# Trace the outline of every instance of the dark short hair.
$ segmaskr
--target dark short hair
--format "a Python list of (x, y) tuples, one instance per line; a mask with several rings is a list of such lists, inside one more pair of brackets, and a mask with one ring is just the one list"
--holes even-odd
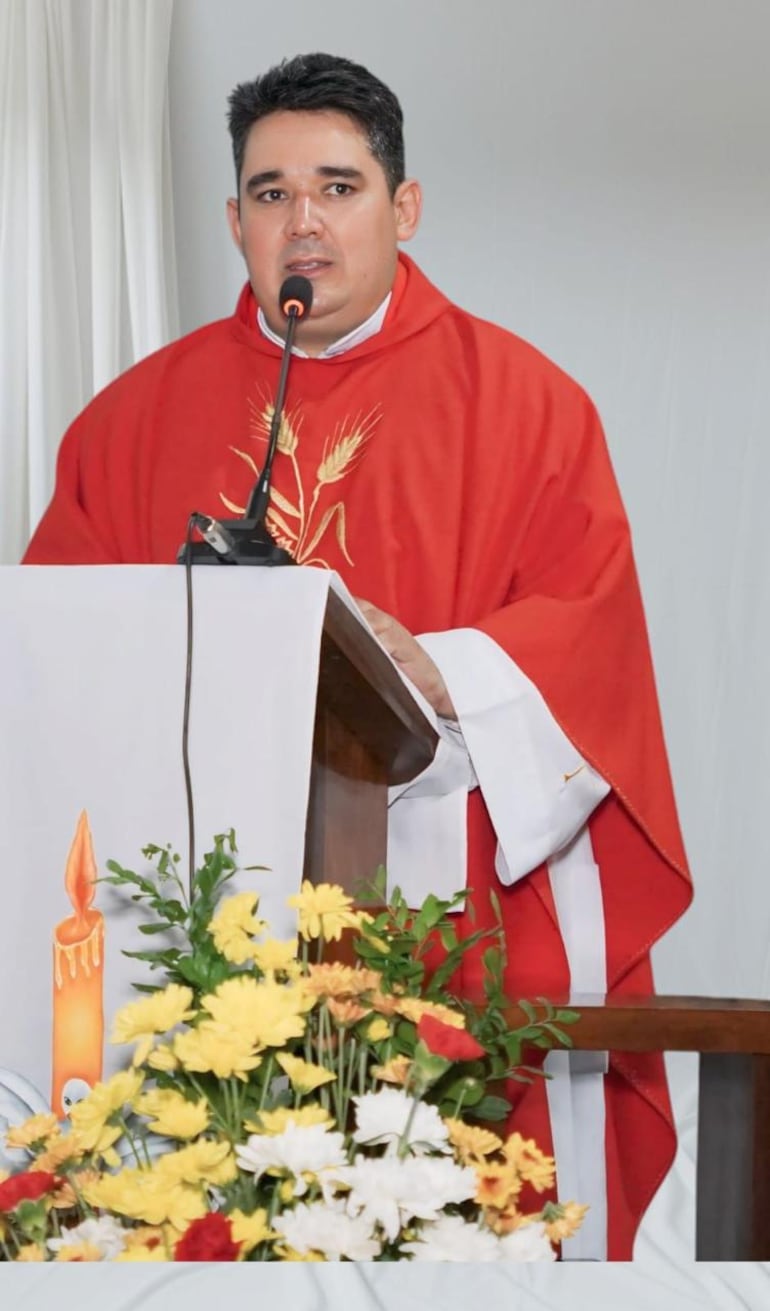
[(232, 140), (237, 184), (239, 188), (247, 138), (252, 126), (261, 119), (275, 112), (292, 111), (335, 111), (348, 115), (363, 131), (372, 155), (382, 165), (391, 196), (405, 177), (402, 109), (397, 98), (391, 90), (364, 67), (344, 58), (321, 53), (311, 53), (284, 60), (253, 81), (238, 84), (228, 98), (228, 126)]

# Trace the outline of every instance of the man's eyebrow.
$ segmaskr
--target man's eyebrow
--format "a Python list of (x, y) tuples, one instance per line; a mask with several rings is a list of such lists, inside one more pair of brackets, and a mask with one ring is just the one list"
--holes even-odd
[[(337, 179), (346, 179), (354, 181), (362, 181), (364, 176), (361, 170), (349, 166), (335, 165), (319, 165), (315, 171), (316, 175), (322, 178)], [(250, 192), (264, 186), (273, 184), (284, 179), (285, 175), (281, 169), (271, 169), (256, 173), (250, 177), (246, 183), (246, 190)]]
[(258, 188), (264, 185), (278, 181), (284, 176), (281, 170), (274, 169), (260, 172), (253, 175), (249, 178), (246, 184), (246, 190), (252, 190)]
[(347, 166), (324, 165), (317, 168), (316, 173), (320, 176), (326, 178), (344, 178), (352, 180), (362, 180), (364, 175), (361, 171), (353, 167)]

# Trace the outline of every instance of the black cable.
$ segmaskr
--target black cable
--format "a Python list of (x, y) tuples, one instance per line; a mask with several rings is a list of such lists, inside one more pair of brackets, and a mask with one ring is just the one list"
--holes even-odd
[(191, 539), (197, 515), (195, 511), (188, 520), (186, 537), (185, 566), (187, 608), (185, 693), (184, 701), (182, 741), (182, 750), (186, 795), (188, 823), (188, 877), (190, 902), (192, 901), (195, 875), (195, 827), (193, 794), (189, 755), (189, 729), (191, 694), (193, 642), (193, 604)]

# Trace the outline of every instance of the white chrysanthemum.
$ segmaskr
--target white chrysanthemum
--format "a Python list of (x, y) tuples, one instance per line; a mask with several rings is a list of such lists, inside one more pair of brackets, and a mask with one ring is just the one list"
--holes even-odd
[(372, 1234), (372, 1225), (363, 1217), (352, 1217), (346, 1214), (342, 1204), (317, 1201), (309, 1204), (302, 1203), (276, 1217), (272, 1222), (273, 1229), (281, 1234), (288, 1246), (301, 1256), (313, 1252), (322, 1254), (329, 1261), (349, 1260), (354, 1261), (371, 1261), (380, 1254), (381, 1244)]
[(367, 1093), (354, 1098), (357, 1127), (353, 1135), (354, 1141), (364, 1144), (387, 1144), (388, 1155), (394, 1152), (408, 1125), (407, 1142), (413, 1153), (419, 1155), (431, 1151), (449, 1152), (448, 1130), (435, 1107), (421, 1102), (415, 1108), (413, 1099), (399, 1088), (384, 1088), (374, 1093)]
[(377, 1159), (359, 1159), (355, 1164), (333, 1172), (331, 1178), (350, 1187), (345, 1209), (352, 1215), (361, 1214), (372, 1225), (380, 1222), (390, 1242), (395, 1241), (402, 1226), (412, 1219), (435, 1220), (449, 1203), (458, 1204), (474, 1197), (478, 1185), (475, 1171), (446, 1158), (413, 1157), (404, 1159), (388, 1156)]
[(308, 1188), (304, 1176), (308, 1174), (320, 1179), (331, 1167), (343, 1166), (347, 1160), (342, 1133), (330, 1131), (327, 1124), (297, 1125), (290, 1121), (285, 1130), (279, 1134), (255, 1134), (250, 1136), (245, 1144), (236, 1147), (236, 1158), (240, 1169), (253, 1173), (258, 1179), (266, 1169), (278, 1169), (296, 1177), (295, 1196), (302, 1196)]
[(116, 1218), (106, 1215), (98, 1218), (88, 1218), (73, 1228), (67, 1229), (63, 1237), (49, 1239), (47, 1245), (54, 1253), (63, 1247), (83, 1243), (90, 1243), (99, 1250), (104, 1260), (113, 1260), (126, 1248), (126, 1232)]
[(411, 1254), (413, 1261), (490, 1262), (500, 1260), (500, 1240), (489, 1230), (481, 1228), (475, 1223), (468, 1223), (459, 1216), (443, 1216), (421, 1228), (419, 1239), (400, 1245), (399, 1252)]
[(515, 1230), (500, 1239), (500, 1255), (502, 1260), (520, 1262), (543, 1261), (555, 1261), (556, 1253), (547, 1235), (544, 1225), (537, 1223), (532, 1223)]

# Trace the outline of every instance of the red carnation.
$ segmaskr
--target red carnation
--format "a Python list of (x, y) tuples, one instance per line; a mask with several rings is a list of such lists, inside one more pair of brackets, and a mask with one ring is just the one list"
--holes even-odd
[(241, 1244), (233, 1241), (231, 1220), (220, 1212), (213, 1212), (192, 1221), (185, 1233), (176, 1245), (174, 1260), (206, 1262), (235, 1261), (239, 1256)]
[(58, 1188), (61, 1182), (54, 1174), (41, 1171), (16, 1173), (0, 1184), (0, 1212), (9, 1212), (14, 1210), (24, 1200), (35, 1201)]
[(466, 1031), (450, 1025), (426, 1013), (421, 1018), (417, 1026), (417, 1034), (431, 1053), (440, 1056), (449, 1061), (470, 1061), (485, 1055), (485, 1049)]

